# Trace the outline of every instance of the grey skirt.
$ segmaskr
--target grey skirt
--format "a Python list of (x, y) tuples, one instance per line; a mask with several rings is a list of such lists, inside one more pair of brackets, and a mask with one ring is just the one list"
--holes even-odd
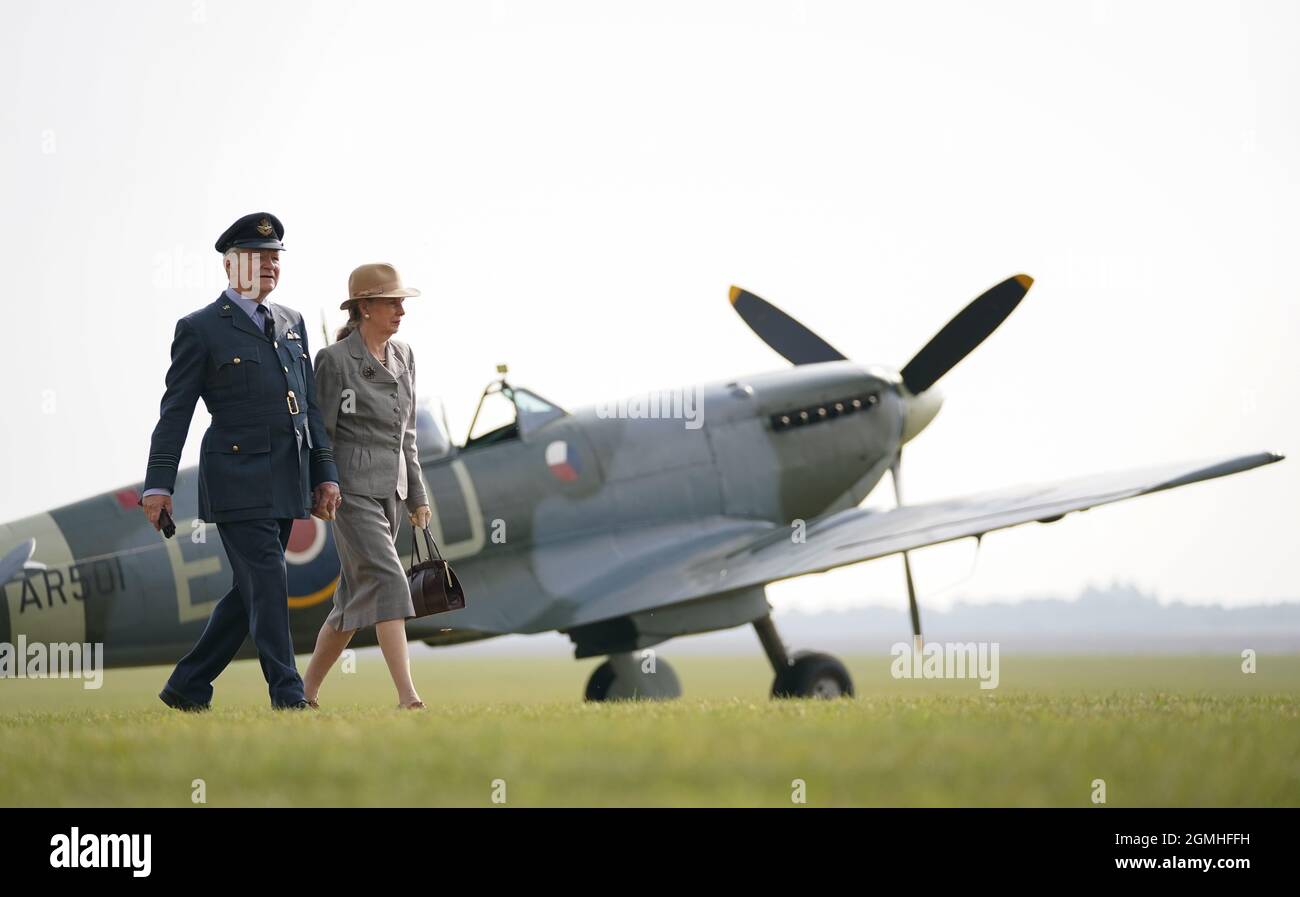
[(333, 608), (326, 621), (338, 631), (353, 630), (388, 620), (413, 618), (415, 614), (404, 566), (396, 551), (395, 540), (400, 523), (401, 505), (395, 492), (385, 499), (345, 492), (334, 522), (334, 537), (341, 563), (340, 581), (333, 598)]

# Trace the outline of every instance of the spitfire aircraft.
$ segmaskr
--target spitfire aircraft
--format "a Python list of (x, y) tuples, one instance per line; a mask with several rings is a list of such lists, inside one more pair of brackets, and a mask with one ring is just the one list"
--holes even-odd
[[(743, 320), (794, 367), (692, 388), (695, 415), (610, 414), (608, 405), (568, 411), (502, 376), (485, 390), (464, 444), (455, 445), (427, 406), (420, 411), (417, 443), (434, 514), (431, 530), (458, 574), (468, 599), (466, 608), (407, 621), (408, 636), (438, 647), (509, 634), (559, 631), (572, 639), (576, 658), (606, 656), (587, 681), (587, 699), (678, 696), (682, 686), (662, 657), (646, 673), (637, 653), (676, 637), (751, 624), (774, 670), (773, 696), (851, 696), (852, 682), (842, 663), (825, 653), (787, 651), (773, 624), (764, 588), (771, 582), (901, 553), (915, 640), (922, 634), (908, 551), (1030, 522), (1050, 523), (1071, 512), (1259, 467), (1282, 459), (1272, 452), (1226, 457), (998, 490), (914, 506), (902, 503), (901, 450), (930, 424), (942, 405), (935, 383), (1003, 323), (1033, 283), (1021, 274), (996, 285), (968, 305), (900, 370), (855, 363), (798, 322), (752, 293), (733, 287), (729, 298)], [(232, 577), (218, 539), (196, 518), (196, 469), (182, 470), (175, 491), (176, 537), (162, 539), (137, 508), (138, 483), (0, 527), (0, 642), (102, 642), (106, 666), (172, 664), (191, 647)], [(310, 653), (340, 572), (330, 525), (311, 517), (295, 523), (287, 555), (294, 650)], [(858, 507), (888, 470), (898, 506), (885, 511)], [(486, 430), (476, 426), (490, 403), (505, 408), (504, 423)], [(375, 644), (372, 628), (357, 633), (353, 646)], [(398, 549), (409, 553), (412, 536), (404, 523)], [(255, 656), (250, 641), (240, 656)]]

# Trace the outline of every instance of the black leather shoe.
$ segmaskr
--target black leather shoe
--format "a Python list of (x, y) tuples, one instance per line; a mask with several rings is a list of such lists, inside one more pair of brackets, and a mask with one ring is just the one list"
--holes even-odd
[(199, 704), (184, 698), (169, 688), (165, 687), (159, 694), (159, 698), (168, 706), (177, 710), (189, 712), (203, 712), (211, 709), (210, 703)]

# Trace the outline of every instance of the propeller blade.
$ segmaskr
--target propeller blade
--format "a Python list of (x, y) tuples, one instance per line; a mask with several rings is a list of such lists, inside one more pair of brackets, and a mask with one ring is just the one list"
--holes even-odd
[(802, 324), (762, 298), (733, 285), (730, 290), (730, 301), (743, 320), (766, 344), (792, 363), (798, 365), (847, 359), (844, 355)]
[(914, 396), (928, 389), (994, 332), (1017, 306), (1034, 281), (1027, 275), (1019, 274), (1001, 282), (978, 297), (962, 310), (923, 347), (901, 371), (903, 383)]
[(0, 589), (13, 580), (21, 580), (27, 571), (43, 571), (48, 568), (45, 563), (31, 559), (36, 546), (36, 539), (30, 538), (13, 548), (0, 558)]
[[(909, 602), (909, 607), (914, 639), (914, 651), (920, 653), (923, 648), (923, 640), (919, 612), (909, 554), (905, 550), (902, 554)], [(894, 487), (896, 499), (896, 506), (901, 507), (903, 503), (901, 481), (901, 449), (891, 468), (891, 477)]]

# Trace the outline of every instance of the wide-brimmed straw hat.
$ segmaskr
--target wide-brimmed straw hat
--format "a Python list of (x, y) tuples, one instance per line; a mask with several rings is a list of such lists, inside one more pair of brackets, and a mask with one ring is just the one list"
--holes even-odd
[(384, 263), (372, 263), (359, 266), (350, 273), (348, 285), (349, 298), (340, 304), (340, 309), (348, 309), (352, 303), (359, 299), (382, 298), (399, 298), (419, 296), (421, 291), (414, 288), (404, 287), (397, 271), (392, 265)]

